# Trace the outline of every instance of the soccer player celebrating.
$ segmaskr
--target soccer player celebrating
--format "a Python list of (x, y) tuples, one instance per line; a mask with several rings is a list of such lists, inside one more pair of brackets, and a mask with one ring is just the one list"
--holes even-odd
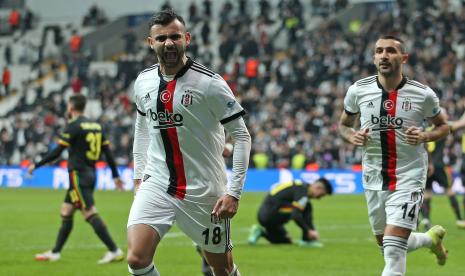
[(252, 226), (248, 241), (252, 245), (256, 243), (260, 237), (265, 237), (271, 244), (291, 244), (292, 240), (283, 226), (292, 219), (302, 229), (302, 238), (299, 242), (300, 245), (307, 246), (322, 247), (321, 243), (316, 241), (319, 239), (319, 234), (316, 230), (313, 223), (312, 208), (310, 199), (319, 199), (327, 195), (332, 194), (332, 187), (328, 180), (324, 178), (320, 178), (312, 184), (305, 183), (299, 180), (291, 181), (282, 183), (273, 187), (270, 192), (265, 198), (259, 209), (258, 216), (258, 221), (263, 228), (257, 225)]
[[(385, 265), (382, 275), (404, 275), (406, 270), (406, 253), (421, 247), (429, 247), (436, 256), (439, 264), (444, 266), (447, 256), (447, 252), (442, 243), (445, 233), (444, 227), (437, 225), (425, 233), (411, 233), (416, 230), (418, 217), (422, 202), (427, 172), (428, 157), (423, 143), (439, 140), (450, 132), (446, 119), (440, 108), (437, 96), (429, 87), (405, 77), (402, 73), (402, 66), (408, 61), (408, 54), (404, 51), (403, 41), (393, 36), (383, 36), (376, 41), (374, 52), (374, 62), (378, 71), (377, 75), (362, 79), (350, 86), (344, 100), (344, 110), (340, 118), (339, 129), (341, 136), (347, 141), (354, 145), (363, 147), (363, 182), (367, 202), (369, 219), (373, 232), (384, 255)], [(429, 119), (435, 128), (429, 131), (423, 131), (422, 124), (425, 119)], [(360, 130), (353, 129), (358, 119), (360, 124)]]
[[(130, 273), (134, 275), (160, 275), (152, 262), (155, 251), (161, 239), (169, 230), (175, 221), (180, 229), (185, 233), (199, 246), (216, 276), (240, 275), (231, 255), (232, 246), (230, 238), (230, 219), (236, 214), (248, 164), (251, 144), (251, 139), (242, 117), (245, 113), (226, 83), (220, 76), (185, 55), (186, 46), (190, 43), (191, 35), (187, 32), (183, 18), (171, 10), (164, 10), (154, 15), (151, 21), (148, 42), (157, 56), (159, 63), (141, 72), (136, 80), (134, 88), (137, 111), (133, 152), (134, 162), (135, 196), (128, 219), (128, 263)], [(232, 177), (231, 184), (227, 186), (226, 172), (222, 155), (225, 143), (225, 128), (234, 140)]]
[(117, 188), (122, 189), (123, 183), (120, 179), (116, 166), (109, 147), (109, 142), (103, 135), (101, 125), (83, 116), (86, 103), (86, 98), (81, 94), (76, 94), (70, 97), (67, 108), (69, 122), (64, 131), (60, 136), (57, 147), (36, 164), (32, 164), (28, 169), (30, 174), (37, 168), (58, 158), (64, 149), (68, 148), (69, 157), (68, 165), (70, 184), (60, 211), (62, 218), (62, 224), (58, 234), (54, 248), (52, 250), (36, 255), (35, 259), (39, 261), (57, 261), (61, 257), (60, 253), (71, 232), (73, 225), (73, 218), (75, 210), (80, 210), (83, 216), (92, 227), (97, 235), (109, 250), (98, 263), (101, 264), (123, 260), (123, 253), (116, 245), (111, 237), (105, 224), (97, 212), (95, 205), (93, 196), (96, 180), (95, 163), (100, 157), (102, 150), (105, 155), (112, 172), (113, 178)]

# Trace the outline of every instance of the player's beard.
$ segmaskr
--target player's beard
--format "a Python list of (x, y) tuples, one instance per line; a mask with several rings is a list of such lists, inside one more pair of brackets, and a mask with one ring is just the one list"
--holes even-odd
[(182, 46), (180, 48), (176, 47), (171, 47), (167, 49), (163, 49), (161, 53), (158, 55), (161, 62), (165, 67), (170, 68), (174, 68), (178, 66), (182, 61), (182, 58), (185, 52)]

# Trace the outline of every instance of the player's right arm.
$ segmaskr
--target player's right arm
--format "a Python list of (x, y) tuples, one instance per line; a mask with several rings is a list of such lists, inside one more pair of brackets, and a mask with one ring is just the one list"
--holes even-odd
[(134, 173), (133, 180), (134, 178), (134, 192), (136, 193), (140, 185), (144, 170), (146, 165), (147, 159), (147, 153), (149, 145), (150, 138), (148, 129), (146, 121), (146, 113), (141, 103), (141, 98), (138, 92), (138, 82), (137, 79), (134, 86), (135, 94), (135, 99), (137, 112), (136, 117), (134, 138), (133, 147)]
[(31, 174), (32, 174), (33, 170), (34, 170), (42, 166), (47, 163), (52, 161), (56, 159), (60, 156), (64, 149), (65, 149), (68, 147), (61, 144), (58, 145), (58, 146), (44, 156), (43, 159), (38, 162), (34, 164), (31, 164), (28, 168), (28, 173)]
[(360, 115), (360, 110), (357, 102), (355, 90), (355, 86), (353, 85), (349, 88), (344, 100), (344, 110), (341, 115), (339, 122), (339, 132), (342, 138), (348, 142), (352, 144), (357, 146), (361, 146), (365, 145), (369, 138), (369, 128), (357, 130), (356, 131), (354, 127)]

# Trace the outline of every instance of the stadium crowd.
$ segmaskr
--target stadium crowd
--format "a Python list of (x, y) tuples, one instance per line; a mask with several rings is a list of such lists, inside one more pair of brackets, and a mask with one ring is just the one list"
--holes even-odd
[[(395, 34), (405, 39), (410, 56), (405, 75), (428, 85), (437, 92), (451, 120), (458, 119), (465, 110), (465, 2), (459, 10), (444, 1), (435, 6), (434, 1), (417, 1), (416, 10), (410, 12), (403, 0), (390, 7), (371, 5), (368, 20), (361, 22), (353, 21), (350, 28), (341, 25), (335, 18), (335, 14), (346, 7), (348, 1), (331, 1), (332, 7), (325, 1), (312, 1), (312, 11), (306, 11), (300, 0), (281, 0), (276, 7), (266, 0), (258, 1), (258, 13), (252, 15), (248, 6), (257, 4), (245, 1), (225, 1), (218, 15), (213, 15), (211, 9), (212, 1), (205, 0), (201, 9), (193, 2), (185, 13), (188, 24), (202, 35), (187, 49), (191, 57), (221, 73), (248, 113), (246, 119), (252, 139), (251, 167), (264, 168), (269, 167), (292, 168), (318, 167), (322, 168), (349, 167), (360, 162), (360, 153), (352, 146), (343, 143), (337, 132), (337, 124), (347, 88), (355, 80), (376, 73), (372, 63), (373, 47), (372, 43), (380, 34)], [(118, 61), (118, 70), (115, 76), (103, 72), (89, 73), (90, 56), (85, 53), (77, 52), (68, 56), (61, 55), (52, 60), (46, 59), (38, 66), (41, 76), (56, 78), (57, 90), (44, 96), (37, 81), (25, 82), (19, 92), (23, 96), (17, 106), (4, 117), (12, 124), (0, 130), (0, 164), (16, 164), (36, 158), (54, 146), (54, 138), (65, 123), (65, 94), (71, 89), (72, 93), (85, 93), (101, 107), (99, 119), (105, 127), (113, 146), (118, 164), (130, 164), (135, 110), (131, 102), (132, 84), (138, 72), (156, 62), (154, 55), (142, 41), (135, 45), (138, 59), (123, 54)], [(447, 164), (458, 165), (461, 137), (450, 137), (446, 147)], [(313, 17), (324, 16), (325, 20), (309, 31), (307, 13)], [(36, 96), (35, 104), (26, 104), (26, 99), (31, 92)], [(64, 66), (66, 74), (59, 74)]]

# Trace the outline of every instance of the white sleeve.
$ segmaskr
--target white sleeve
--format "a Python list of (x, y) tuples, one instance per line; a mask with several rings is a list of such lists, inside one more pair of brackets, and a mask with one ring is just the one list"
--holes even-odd
[(441, 109), (440, 110), (439, 100), (436, 94), (432, 89), (428, 87), (427, 89), (425, 101), (425, 117), (430, 118), (434, 117), (440, 113)]
[(345, 111), (349, 114), (356, 114), (360, 112), (359, 107), (357, 104), (357, 97), (355, 88), (355, 84), (351, 86), (350, 86), (344, 99), (344, 107)]
[(233, 156), (233, 160), (232, 175), (231, 182), (228, 188), (227, 194), (239, 199), (241, 195), (246, 176), (249, 161), (251, 146), (251, 138), (244, 121), (242, 117), (236, 119), (224, 124), (225, 129), (226, 129), (233, 139), (234, 145)]
[(134, 141), (133, 146), (134, 171), (133, 179), (142, 179), (144, 169), (146, 165), (147, 159), (147, 152), (149, 144), (150, 139), (147, 126), (144, 115), (139, 112), (137, 112), (135, 127)]

